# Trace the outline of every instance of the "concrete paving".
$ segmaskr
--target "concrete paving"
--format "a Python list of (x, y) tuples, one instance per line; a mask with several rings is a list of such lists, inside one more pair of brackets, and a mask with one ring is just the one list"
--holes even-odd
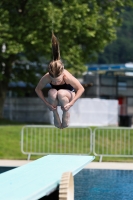
[(0, 166), (14, 167), (16, 167), (21, 166), (30, 162), (31, 162), (33, 161), (23, 160), (0, 160)]
[[(133, 163), (116, 162), (115, 162), (92, 162), (88, 164), (85, 168), (90, 169), (112, 169), (127, 170), (133, 170)], [(25, 160), (0, 160), (0, 166), (4, 166), (15, 167), (21, 166), (30, 162), (33, 162), (30, 160), (31, 161)]]
[(133, 170), (133, 163), (116, 162), (92, 162), (85, 167), (85, 168), (90, 169), (114, 169), (118, 170), (116, 169), (121, 170)]

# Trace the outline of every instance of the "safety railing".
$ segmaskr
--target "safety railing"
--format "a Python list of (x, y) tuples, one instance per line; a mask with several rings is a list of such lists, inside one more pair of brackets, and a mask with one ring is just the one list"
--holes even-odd
[(53, 126), (30, 125), (22, 127), (21, 136), (21, 149), (22, 153), (28, 155), (29, 160), (31, 155), (36, 155), (59, 154), (69, 154), (88, 155), (92, 154), (99, 157), (101, 162), (103, 156), (110, 157), (133, 157), (133, 129), (124, 127), (98, 127), (93, 130), (88, 127), (76, 126), (66, 128), (62, 130), (58, 129)]
[(132, 128), (128, 128), (118, 127), (120, 128), (114, 127), (116, 128), (110, 127), (97, 127), (93, 132), (93, 154), (96, 156), (100, 156), (100, 161), (102, 161), (102, 157), (104, 156), (111, 157), (133, 157), (133, 130)]
[(28, 159), (29, 161), (31, 155), (37, 155), (58, 154), (75, 154), (86, 155), (91, 154), (92, 150), (92, 132), (91, 128), (87, 127), (81, 127), (83, 126), (76, 127), (72, 126), (65, 129), (61, 130), (52, 126), (31, 125), (27, 125), (22, 128), (21, 133), (21, 152), (24, 154), (28, 155)]

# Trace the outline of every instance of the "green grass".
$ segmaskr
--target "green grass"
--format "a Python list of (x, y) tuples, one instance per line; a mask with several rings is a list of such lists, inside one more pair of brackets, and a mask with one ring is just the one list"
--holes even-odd
[[(27, 159), (27, 155), (22, 154), (21, 151), (20, 146), (21, 134), (21, 130), (24, 124), (19, 125), (15, 125), (12, 123), (13, 125), (0, 125), (0, 159), (11, 159), (15, 160), (20, 159), (18, 160), (23, 160)], [(42, 156), (32, 156), (32, 159), (36, 159)], [(19, 123), (14, 123), (16, 124), (18, 124)], [(5, 124), (4, 122), (3, 124)], [(5, 120), (4, 121), (5, 123)], [(10, 124), (10, 121), (9, 122)]]
[(17, 125), (24, 124), (16, 121), (7, 120), (9, 119), (0, 118), (0, 125)]
[(17, 126), (12, 125), (8, 125), (6, 126), (0, 126), (0, 159), (24, 159), (25, 157), (21, 154), (20, 149), (20, 131), (22, 127), (23, 126), (15, 125)]
[[(0, 159), (10, 159), (15, 160), (20, 159), (18, 160), (23, 160), (27, 159), (27, 155), (25, 155), (22, 153), (21, 152), (20, 139), (21, 141), (21, 130), (24, 125), (25, 124), (20, 124), (16, 123), (11, 125), (7, 125), (4, 124), (8, 124), (7, 121), (1, 125), (0, 126)], [(112, 162), (133, 162), (133, 158), (129, 158), (111, 157), (103, 157), (103, 161)], [(41, 157), (43, 156), (38, 156), (32, 155), (31, 158), (33, 160)], [(95, 159), (95, 161), (99, 161), (99, 157), (98, 155)], [(99, 149), (101, 149), (98, 151), (102, 151), (102, 147), (100, 145)], [(61, 133), (59, 129), (58, 128), (59, 136)], [(77, 138), (80, 139), (80, 132), (79, 134)], [(64, 129), (65, 132), (66, 130), (66, 135), (68, 129)], [(98, 137), (96, 142), (97, 143), (98, 141)], [(62, 141), (64, 142), (64, 137)], [(102, 141), (100, 137), (101, 143)], [(127, 143), (127, 147), (128, 149), (128, 145)], [(85, 149), (86, 151), (86, 147), (85, 145)], [(129, 149), (125, 150), (128, 151), (128, 150)], [(57, 130), (56, 127), (55, 129)], [(63, 136), (63, 131), (62, 134)], [(107, 139), (109, 140), (109, 138)], [(109, 143), (109, 141), (107, 142)], [(9, 123), (10, 124), (10, 121)]]

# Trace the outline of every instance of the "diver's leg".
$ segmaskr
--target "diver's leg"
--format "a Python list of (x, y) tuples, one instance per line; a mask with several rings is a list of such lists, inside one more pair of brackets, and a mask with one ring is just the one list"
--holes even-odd
[(75, 94), (75, 93), (68, 90), (64, 90), (63, 89), (59, 90), (57, 95), (58, 95), (59, 104), (61, 105), (63, 111), (62, 120), (62, 128), (68, 127), (69, 125), (70, 115), (69, 111), (64, 110), (63, 107), (72, 100)]
[(55, 107), (57, 108), (53, 111), (54, 120), (54, 124), (57, 128), (61, 128), (61, 123), (59, 115), (57, 110), (58, 102), (57, 90), (55, 89), (50, 89), (48, 93), (48, 102)]

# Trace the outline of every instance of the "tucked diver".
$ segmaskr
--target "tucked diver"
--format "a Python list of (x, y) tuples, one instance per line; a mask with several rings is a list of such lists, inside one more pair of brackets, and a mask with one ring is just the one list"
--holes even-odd
[[(42, 99), (45, 104), (49, 109), (49, 110), (53, 112), (54, 120), (54, 125), (58, 128), (62, 129), (69, 126), (70, 113), (69, 112), (70, 107), (74, 105), (74, 104), (81, 96), (84, 91), (83, 87), (77, 79), (70, 73), (65, 69), (64, 70), (64, 65), (60, 58), (59, 42), (58, 41), (54, 34), (52, 34), (52, 44), (53, 60), (49, 63), (48, 68), (48, 73), (45, 74), (40, 80), (35, 89), (36, 92), (38, 96)], [(48, 98), (47, 101), (43, 94), (42, 89), (49, 83), (51, 85), (51, 89), (48, 92)], [(63, 112), (62, 117), (62, 121), (60, 118), (57, 110), (57, 106), (61, 106), (61, 108)]]

